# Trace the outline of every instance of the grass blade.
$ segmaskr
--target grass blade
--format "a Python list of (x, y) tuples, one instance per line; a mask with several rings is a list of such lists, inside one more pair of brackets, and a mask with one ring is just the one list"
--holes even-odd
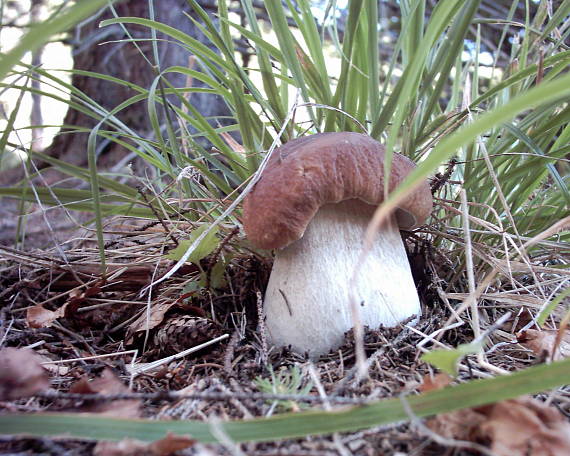
[[(565, 384), (570, 376), (570, 359), (548, 365), (535, 366), (513, 374), (490, 379), (475, 380), (468, 383), (417, 395), (374, 402), (369, 404), (330, 412), (314, 411), (278, 415), (268, 418), (217, 423), (232, 441), (238, 442), (257, 441), (268, 441), (312, 435), (354, 431), (371, 427), (398, 422), (409, 418), (402, 401), (406, 400), (416, 417), (424, 417), (469, 407), (479, 406), (528, 394), (536, 393)], [(96, 416), (45, 414), (0, 416), (0, 434), (44, 436), (63, 436), (88, 439), (119, 440), (127, 437), (147, 441), (162, 439), (169, 432), (181, 435), (189, 435), (196, 440), (206, 443), (217, 442), (209, 423), (194, 421), (127, 420)]]

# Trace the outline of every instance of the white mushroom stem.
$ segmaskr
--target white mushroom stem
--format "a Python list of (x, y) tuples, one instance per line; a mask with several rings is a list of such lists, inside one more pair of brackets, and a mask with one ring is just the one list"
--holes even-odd
[(352, 274), (361, 252), (365, 231), (375, 208), (357, 200), (349, 200), (336, 204), (328, 204), (321, 207), (307, 228), (302, 239), (277, 252), (265, 297), (266, 326), (272, 343), (278, 346), (290, 346), (299, 353), (308, 352), (314, 357), (324, 354), (342, 344), (344, 340), (344, 333), (353, 327), (349, 296), (357, 297), (361, 323), (371, 328), (396, 326), (399, 322), (421, 313), (420, 304), (401, 236), (394, 219), (383, 226), (372, 249), (361, 268), (356, 283), (350, 283)]

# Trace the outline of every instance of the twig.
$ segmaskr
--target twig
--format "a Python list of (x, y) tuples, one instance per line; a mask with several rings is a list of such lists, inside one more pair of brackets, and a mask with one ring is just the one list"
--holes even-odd
[(53, 400), (77, 400), (111, 402), (109, 401), (136, 399), (145, 400), (160, 400), (177, 401), (183, 399), (190, 399), (216, 401), (226, 401), (234, 399), (242, 400), (265, 401), (291, 401), (313, 403), (321, 404), (327, 402), (345, 405), (363, 405), (369, 403), (371, 399), (360, 397), (325, 396), (327, 397), (306, 395), (267, 393), (209, 392), (199, 392), (195, 393), (177, 392), (135, 393), (105, 394), (91, 393), (87, 394), (47, 391), (45, 392), (36, 394), (35, 397)]
[[(466, 261), (469, 291), (470, 294), (474, 293), (476, 288), (473, 259), (473, 255), (469, 223), (469, 214), (467, 201), (467, 197), (465, 189), (462, 189), (460, 193), (461, 197), (461, 206), (463, 214), (463, 228), (466, 242), (465, 243), (465, 257)], [(471, 324), (475, 338), (479, 338), (480, 332), (479, 312), (478, 308), (477, 301), (473, 300), (471, 307), (472, 324)]]
[(41, 363), (42, 365), (49, 364), (62, 364), (80, 361), (84, 361), (88, 360), (99, 359), (117, 356), (123, 355), (127, 355), (132, 354), (136, 357), (138, 353), (138, 350), (130, 350), (112, 353), (97, 355), (78, 358), (67, 359), (51, 361), (46, 361)]
[(132, 370), (132, 375), (135, 376), (148, 371), (153, 370), (157, 368), (174, 360), (182, 358), (201, 349), (225, 339), (230, 336), (227, 334), (223, 335), (199, 345), (190, 348), (174, 355), (146, 364), (142, 365), (134, 366)]
[(242, 337), (239, 330), (236, 330), (232, 335), (224, 353), (224, 371), (229, 375), (233, 375), (233, 368), (232, 363), (234, 356), (236, 345), (241, 341)]
[(138, 186), (137, 190), (144, 200), (146, 204), (153, 213), (159, 222), (163, 227), (167, 236), (171, 239), (176, 246), (179, 246), (179, 241), (172, 233), (166, 224), (164, 220), (156, 210), (153, 204), (151, 204), (142, 186)]
[(261, 360), (263, 364), (267, 364), (268, 354), (268, 348), (267, 333), (265, 323), (265, 314), (261, 292), (257, 291), (256, 294), (257, 314), (258, 318), (258, 331), (259, 337), (261, 344)]

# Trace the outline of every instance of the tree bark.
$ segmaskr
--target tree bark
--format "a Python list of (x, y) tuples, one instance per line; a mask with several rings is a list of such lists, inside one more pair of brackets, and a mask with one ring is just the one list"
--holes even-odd
[[(153, 53), (150, 28), (132, 24), (123, 25), (138, 43), (127, 42), (128, 37), (120, 24), (99, 28), (99, 22), (115, 16), (107, 7), (101, 13), (78, 25), (72, 32), (71, 41), (73, 47), (74, 69), (99, 73), (131, 82), (145, 88), (149, 88), (156, 76), (156, 70), (151, 66), (156, 63)], [(135, 95), (135, 91), (123, 85), (88, 76), (73, 74), (71, 84), (107, 110), (111, 110), (122, 102)], [(185, 0), (163, 0), (155, 3), (154, 20), (173, 27), (207, 44), (202, 33), (185, 14), (198, 19)], [(88, 133), (74, 133), (58, 134), (52, 144), (47, 148), (46, 153), (69, 163), (83, 167), (87, 165), (87, 145)], [(169, 37), (157, 33), (158, 52), (161, 70), (173, 65), (187, 66), (190, 58), (189, 52)], [(143, 138), (152, 132), (145, 100), (121, 110), (117, 117)], [(211, 94), (193, 93), (191, 103), (203, 116), (229, 116), (230, 112), (221, 97)], [(127, 154), (128, 150), (116, 143), (99, 141), (98, 164), (101, 168), (109, 168)], [(118, 3), (114, 8), (118, 17), (151, 17), (147, 2), (128, 0)], [(63, 124), (92, 129), (99, 121), (75, 109), (68, 109)], [(0, 176), (0, 182), (4, 185), (13, 184), (24, 176), (13, 170), (8, 175)], [(186, 86), (185, 76), (171, 73), (167, 78), (174, 87)], [(215, 2), (201, 1), (202, 6), (209, 12), (216, 12)], [(201, 86), (200, 82), (195, 80), (192, 85)]]
[[(114, 16), (107, 9), (100, 17), (94, 18), (84, 26), (76, 29), (74, 40), (74, 67), (78, 69), (98, 72), (132, 82), (147, 89), (157, 75), (149, 63), (155, 64), (151, 41), (138, 41), (138, 50), (132, 42), (107, 42), (128, 39), (122, 27), (118, 25), (102, 28), (97, 27), (100, 21)], [(111, 109), (136, 93), (132, 90), (121, 85), (90, 77), (74, 75), (72, 84), (107, 109)], [(201, 41), (205, 41), (202, 33), (183, 12), (185, 12), (196, 19), (194, 12), (190, 11), (185, 0), (163, 0), (155, 3), (155, 20), (176, 28)], [(51, 154), (71, 163), (82, 166), (86, 164), (86, 150), (87, 134), (58, 135), (50, 149)], [(187, 66), (190, 55), (188, 51), (162, 34), (158, 34), (158, 52), (161, 69), (174, 65)], [(146, 103), (142, 102), (130, 106), (119, 113), (118, 117), (132, 129), (143, 136), (149, 133), (151, 128), (146, 109)], [(205, 116), (229, 115), (229, 111), (219, 96), (205, 94), (192, 94), (192, 104)], [(118, 4), (115, 8), (118, 16), (151, 17), (147, 2), (130, 0)], [(97, 121), (75, 110), (70, 110), (67, 114), (64, 123), (83, 127), (92, 128)], [(100, 163), (104, 166), (114, 163), (127, 153), (125, 149), (113, 143), (102, 153)], [(134, 39), (146, 39), (152, 36), (149, 28), (127, 23), (126, 27)], [(185, 86), (185, 78), (181, 75), (168, 75), (169, 81), (175, 87)], [(141, 50), (147, 60), (141, 55)]]

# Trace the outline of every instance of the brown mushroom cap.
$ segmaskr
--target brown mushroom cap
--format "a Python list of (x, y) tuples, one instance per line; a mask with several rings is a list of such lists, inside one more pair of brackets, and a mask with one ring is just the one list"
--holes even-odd
[[(302, 237), (307, 226), (321, 205), (352, 199), (359, 199), (372, 205), (378, 205), (384, 201), (384, 163), (385, 147), (367, 135), (350, 132), (316, 134), (292, 140), (274, 151), (260, 179), (244, 200), (243, 225), (249, 240), (256, 246), (266, 249), (282, 248)], [(396, 215), (400, 228), (410, 229), (424, 222), (432, 210), (432, 197), (428, 183), (424, 182), (405, 198), (399, 206)], [(395, 153), (392, 161), (389, 191), (393, 191), (415, 167), (414, 163), (403, 155)]]

